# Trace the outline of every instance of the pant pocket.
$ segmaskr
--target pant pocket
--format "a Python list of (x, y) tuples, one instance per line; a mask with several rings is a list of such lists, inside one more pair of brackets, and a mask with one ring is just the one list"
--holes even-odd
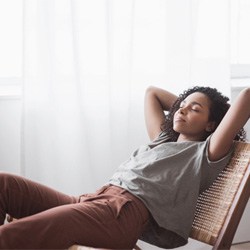
[(116, 219), (118, 218), (121, 212), (122, 208), (126, 208), (124, 207), (129, 204), (130, 202), (131, 204), (131, 200), (124, 197), (115, 197), (117, 198), (108, 199), (106, 202), (106, 203), (109, 207), (111, 210), (113, 214)]

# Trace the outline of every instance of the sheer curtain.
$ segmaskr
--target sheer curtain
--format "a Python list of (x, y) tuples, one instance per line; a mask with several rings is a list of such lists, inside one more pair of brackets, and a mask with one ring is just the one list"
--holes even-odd
[[(22, 125), (22, 160), (21, 171), (23, 175), (68, 193), (75, 194), (92, 191), (105, 183), (122, 161), (126, 160), (133, 149), (148, 141), (144, 124), (143, 111), (143, 100), (146, 86), (155, 85), (177, 93), (190, 86), (198, 84), (216, 86), (227, 92), (229, 88), (228, 13), (227, 1), (205, 1), (191, 0), (187, 1), (143, 0), (24, 0), (24, 71)], [(216, 24), (210, 17), (219, 17)], [(210, 12), (206, 15), (205, 10)]]

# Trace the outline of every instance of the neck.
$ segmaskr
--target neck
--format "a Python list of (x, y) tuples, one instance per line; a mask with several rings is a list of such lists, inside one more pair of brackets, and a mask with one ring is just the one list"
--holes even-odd
[(177, 140), (177, 142), (192, 141), (204, 141), (199, 137), (192, 136), (194, 137), (190, 136), (187, 136), (180, 134)]

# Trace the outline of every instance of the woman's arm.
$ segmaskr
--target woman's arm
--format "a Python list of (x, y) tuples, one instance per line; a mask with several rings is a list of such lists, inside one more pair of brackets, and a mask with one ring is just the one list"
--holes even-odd
[(239, 131), (245, 124), (248, 120), (250, 116), (250, 88), (245, 88), (247, 89), (242, 90), (235, 101), (231, 106), (221, 122), (211, 137), (208, 151), (209, 153), (209, 159), (213, 161), (217, 160), (221, 158), (226, 155), (229, 150), (236, 135)]
[(161, 128), (160, 128), (165, 119), (165, 116), (164, 111), (168, 111), (171, 107), (177, 98), (177, 96), (165, 90), (155, 87), (151, 86), (147, 88), (145, 95), (145, 106), (144, 104), (145, 109), (144, 111), (145, 115), (145, 119), (147, 131), (149, 136), (151, 140), (155, 139), (159, 134), (161, 132)]

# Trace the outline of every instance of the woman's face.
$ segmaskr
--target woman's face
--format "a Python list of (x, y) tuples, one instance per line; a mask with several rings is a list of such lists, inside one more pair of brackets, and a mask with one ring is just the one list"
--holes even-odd
[(180, 134), (177, 141), (199, 141), (204, 139), (205, 132), (211, 132), (214, 128), (214, 123), (209, 120), (210, 108), (211, 102), (209, 98), (204, 94), (199, 92), (195, 92), (186, 97), (181, 103), (179, 108), (174, 115), (173, 125), (173, 129)]

